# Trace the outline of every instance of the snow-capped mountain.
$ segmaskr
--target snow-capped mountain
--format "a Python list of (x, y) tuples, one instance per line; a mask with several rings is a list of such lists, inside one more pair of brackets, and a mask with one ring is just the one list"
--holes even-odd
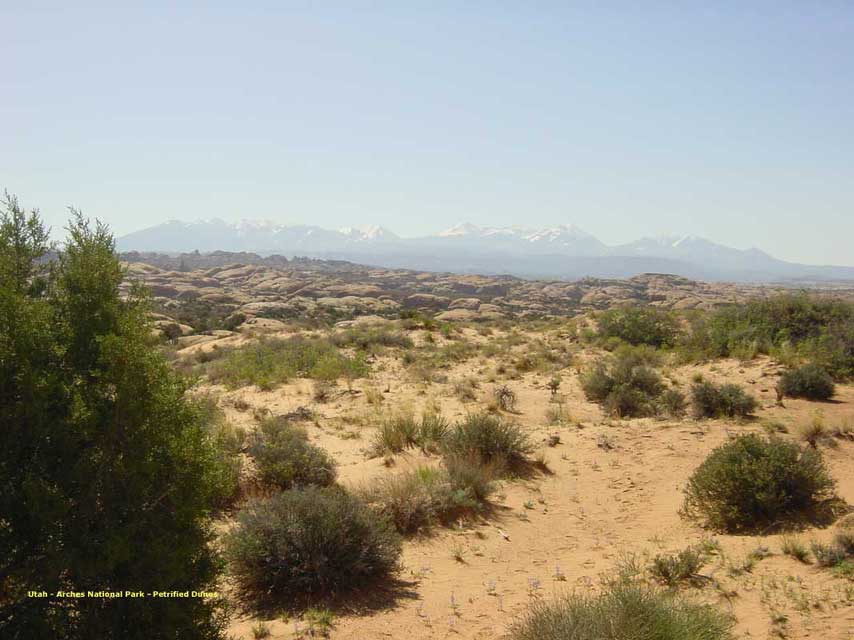
[(427, 238), (417, 239), (421, 242), (433, 244), (453, 243), (477, 250), (499, 250), (538, 254), (565, 253), (582, 256), (600, 255), (608, 248), (596, 238), (573, 225), (563, 225), (542, 229), (534, 229), (520, 226), (502, 227), (479, 227), (470, 223), (461, 223)]
[(332, 230), (310, 225), (289, 225), (276, 222), (246, 219), (234, 224), (217, 219), (190, 222), (174, 220), (123, 236), (116, 242), (121, 251), (157, 251), (175, 253), (197, 250), (203, 253), (220, 250), (331, 258), (389, 267), (490, 274), (504, 273), (527, 277), (563, 278), (596, 277), (626, 277), (645, 272), (664, 272), (704, 280), (769, 281), (792, 279), (854, 279), (854, 267), (808, 266), (779, 260), (756, 248), (741, 250), (725, 246), (697, 236), (667, 236), (643, 238), (623, 245), (609, 246), (574, 225), (562, 225), (540, 229), (517, 226), (505, 227), (483, 227), (464, 222), (433, 235), (416, 238), (402, 238), (380, 226), (348, 227)]
[(127, 235), (119, 239), (119, 246), (127, 250), (134, 250), (155, 247), (159, 251), (180, 252), (188, 248), (203, 251), (220, 250), (311, 254), (338, 250), (354, 245), (394, 242), (400, 240), (395, 234), (385, 228), (374, 226), (360, 228), (348, 227), (337, 230), (330, 230), (310, 225), (288, 225), (264, 220), (242, 220), (237, 223), (227, 223), (219, 218), (192, 222), (185, 222), (174, 220)]
[(392, 242), (400, 240), (398, 236), (386, 228), (374, 225), (371, 225), (360, 228), (350, 227), (343, 227), (337, 230), (353, 242)]
[(456, 237), (481, 237), (484, 229), (470, 223), (460, 223), (450, 228), (440, 232), (436, 235), (441, 238)]

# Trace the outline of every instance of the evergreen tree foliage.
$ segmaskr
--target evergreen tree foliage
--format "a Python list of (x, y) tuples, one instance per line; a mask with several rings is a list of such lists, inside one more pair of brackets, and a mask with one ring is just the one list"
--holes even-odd
[[(93, 225), (73, 210), (66, 243), (57, 260), (44, 267), (48, 234), (36, 211), (25, 213), (8, 193), (0, 210), (0, 637), (14, 639), (221, 638), (223, 619), (220, 599), (152, 597), (136, 598), (58, 597), (56, 592), (121, 591), (214, 591), (220, 563), (210, 546), (209, 509), (220, 493), (215, 450), (196, 407), (185, 398), (186, 387), (153, 346), (143, 290), (135, 286), (123, 297), (119, 289), (124, 276), (108, 229), (99, 223)], [(29, 592), (46, 592), (46, 597), (30, 597)]]

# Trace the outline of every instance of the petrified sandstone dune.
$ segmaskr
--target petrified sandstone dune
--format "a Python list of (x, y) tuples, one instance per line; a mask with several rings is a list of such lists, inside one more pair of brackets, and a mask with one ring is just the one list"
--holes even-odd
[[(145, 283), (157, 303), (165, 310), (191, 302), (202, 302), (250, 318), (292, 318), (329, 314), (344, 320), (366, 315), (386, 317), (396, 316), (404, 309), (431, 312), (441, 321), (470, 321), (519, 317), (569, 316), (584, 311), (636, 304), (643, 304), (676, 309), (707, 309), (781, 291), (781, 286), (697, 282), (678, 276), (663, 274), (642, 274), (626, 280), (586, 279), (572, 282), (526, 280), (505, 276), (460, 275), (374, 268), (344, 262), (302, 259), (262, 258), (248, 254), (219, 253), (215, 256), (181, 256), (180, 269), (176, 269), (175, 258), (153, 254), (131, 256), (148, 261), (127, 263), (128, 277)], [(230, 258), (247, 258), (261, 263), (231, 263)], [(854, 295), (854, 291), (836, 290), (837, 294)]]

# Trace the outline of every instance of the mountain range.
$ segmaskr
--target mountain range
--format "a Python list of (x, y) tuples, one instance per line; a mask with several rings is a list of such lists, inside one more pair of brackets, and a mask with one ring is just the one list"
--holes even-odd
[(122, 236), (116, 241), (119, 251), (159, 251), (164, 253), (227, 251), (239, 251), (344, 260), (382, 267), (465, 273), (504, 274), (533, 278), (576, 279), (585, 277), (624, 278), (647, 272), (667, 273), (709, 281), (762, 282), (854, 280), (854, 267), (797, 264), (780, 260), (756, 248), (742, 250), (725, 246), (697, 236), (649, 237), (621, 245), (607, 245), (572, 224), (539, 229), (520, 227), (482, 227), (465, 222), (434, 235), (405, 239), (382, 227), (348, 227), (332, 230), (310, 225), (285, 225), (268, 221), (246, 220), (236, 223), (212, 219), (188, 222), (173, 220)]

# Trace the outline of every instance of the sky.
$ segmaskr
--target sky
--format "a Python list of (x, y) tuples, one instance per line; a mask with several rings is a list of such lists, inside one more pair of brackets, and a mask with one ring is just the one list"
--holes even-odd
[(382, 225), (403, 236), (427, 235), (466, 220), (479, 225), (543, 227), (573, 223), (610, 245), (662, 234), (697, 235), (738, 248), (756, 246), (782, 259), (815, 264), (854, 264), (854, 2), (481, 2), (204, 2), (147, 2), (123, 9), (120, 3), (43, 3), (0, 0), (0, 183), (29, 207), (38, 207), (59, 238), (70, 204), (110, 224), (117, 236), (171, 219), (263, 219), (328, 227)]

